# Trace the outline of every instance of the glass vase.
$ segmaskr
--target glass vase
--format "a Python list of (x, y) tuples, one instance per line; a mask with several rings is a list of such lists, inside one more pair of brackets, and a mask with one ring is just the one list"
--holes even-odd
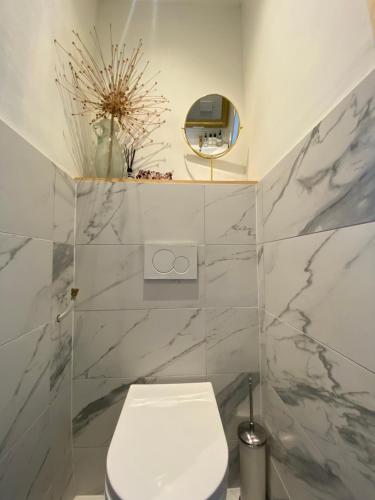
[(97, 145), (95, 157), (95, 172), (97, 177), (105, 178), (126, 177), (126, 173), (124, 170), (124, 161), (122, 151), (117, 136), (119, 129), (118, 125), (114, 119), (109, 119), (105, 118), (94, 124), (94, 129), (97, 136)]

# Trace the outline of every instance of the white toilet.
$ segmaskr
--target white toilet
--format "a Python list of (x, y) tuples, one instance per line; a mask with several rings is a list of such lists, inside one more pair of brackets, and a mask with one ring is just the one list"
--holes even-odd
[(105, 494), (107, 500), (221, 500), (226, 498), (228, 458), (228, 449), (216, 401), (211, 383), (187, 383), (187, 384), (131, 385), (107, 454)]

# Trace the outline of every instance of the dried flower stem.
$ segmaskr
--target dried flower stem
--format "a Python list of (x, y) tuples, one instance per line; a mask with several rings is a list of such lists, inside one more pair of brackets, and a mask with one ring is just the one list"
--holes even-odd
[(109, 62), (106, 61), (96, 27), (90, 33), (95, 52), (91, 52), (78, 33), (73, 30), (72, 51), (67, 50), (55, 40), (55, 44), (62, 50), (68, 59), (69, 75), (63, 73), (55, 79), (62, 90), (70, 95), (74, 103), (78, 105), (78, 110), (71, 114), (80, 116), (89, 115), (91, 124), (103, 118), (111, 119), (111, 139), (109, 143), (107, 176), (111, 173), (114, 126), (115, 119), (121, 129), (120, 140), (126, 144), (134, 148), (142, 147), (153, 142), (149, 138), (150, 134), (165, 123), (161, 116), (170, 109), (166, 107), (168, 100), (162, 95), (157, 95), (158, 83), (154, 80), (159, 73), (144, 81), (144, 76), (149, 64), (147, 60), (139, 70), (139, 65), (143, 57), (142, 46), (142, 39), (129, 57), (125, 57), (126, 46), (113, 43), (111, 26), (110, 30), (110, 53)]

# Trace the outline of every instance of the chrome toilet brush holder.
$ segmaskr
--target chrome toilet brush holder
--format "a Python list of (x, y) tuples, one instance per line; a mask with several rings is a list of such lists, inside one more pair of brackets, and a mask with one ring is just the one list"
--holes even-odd
[(250, 376), (249, 381), (249, 393), (250, 415), (250, 419), (239, 424), (238, 430), (240, 461), (240, 500), (266, 500), (266, 448), (267, 436), (264, 427), (254, 421), (253, 410), (253, 388), (252, 379)]

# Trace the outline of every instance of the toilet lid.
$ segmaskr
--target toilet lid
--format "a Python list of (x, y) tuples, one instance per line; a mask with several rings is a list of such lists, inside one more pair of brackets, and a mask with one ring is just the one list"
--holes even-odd
[(113, 497), (126, 500), (201, 500), (211, 498), (225, 480), (228, 462), (228, 449), (211, 383), (191, 383), (187, 384), (131, 385), (107, 454), (107, 475), (106, 480)]

